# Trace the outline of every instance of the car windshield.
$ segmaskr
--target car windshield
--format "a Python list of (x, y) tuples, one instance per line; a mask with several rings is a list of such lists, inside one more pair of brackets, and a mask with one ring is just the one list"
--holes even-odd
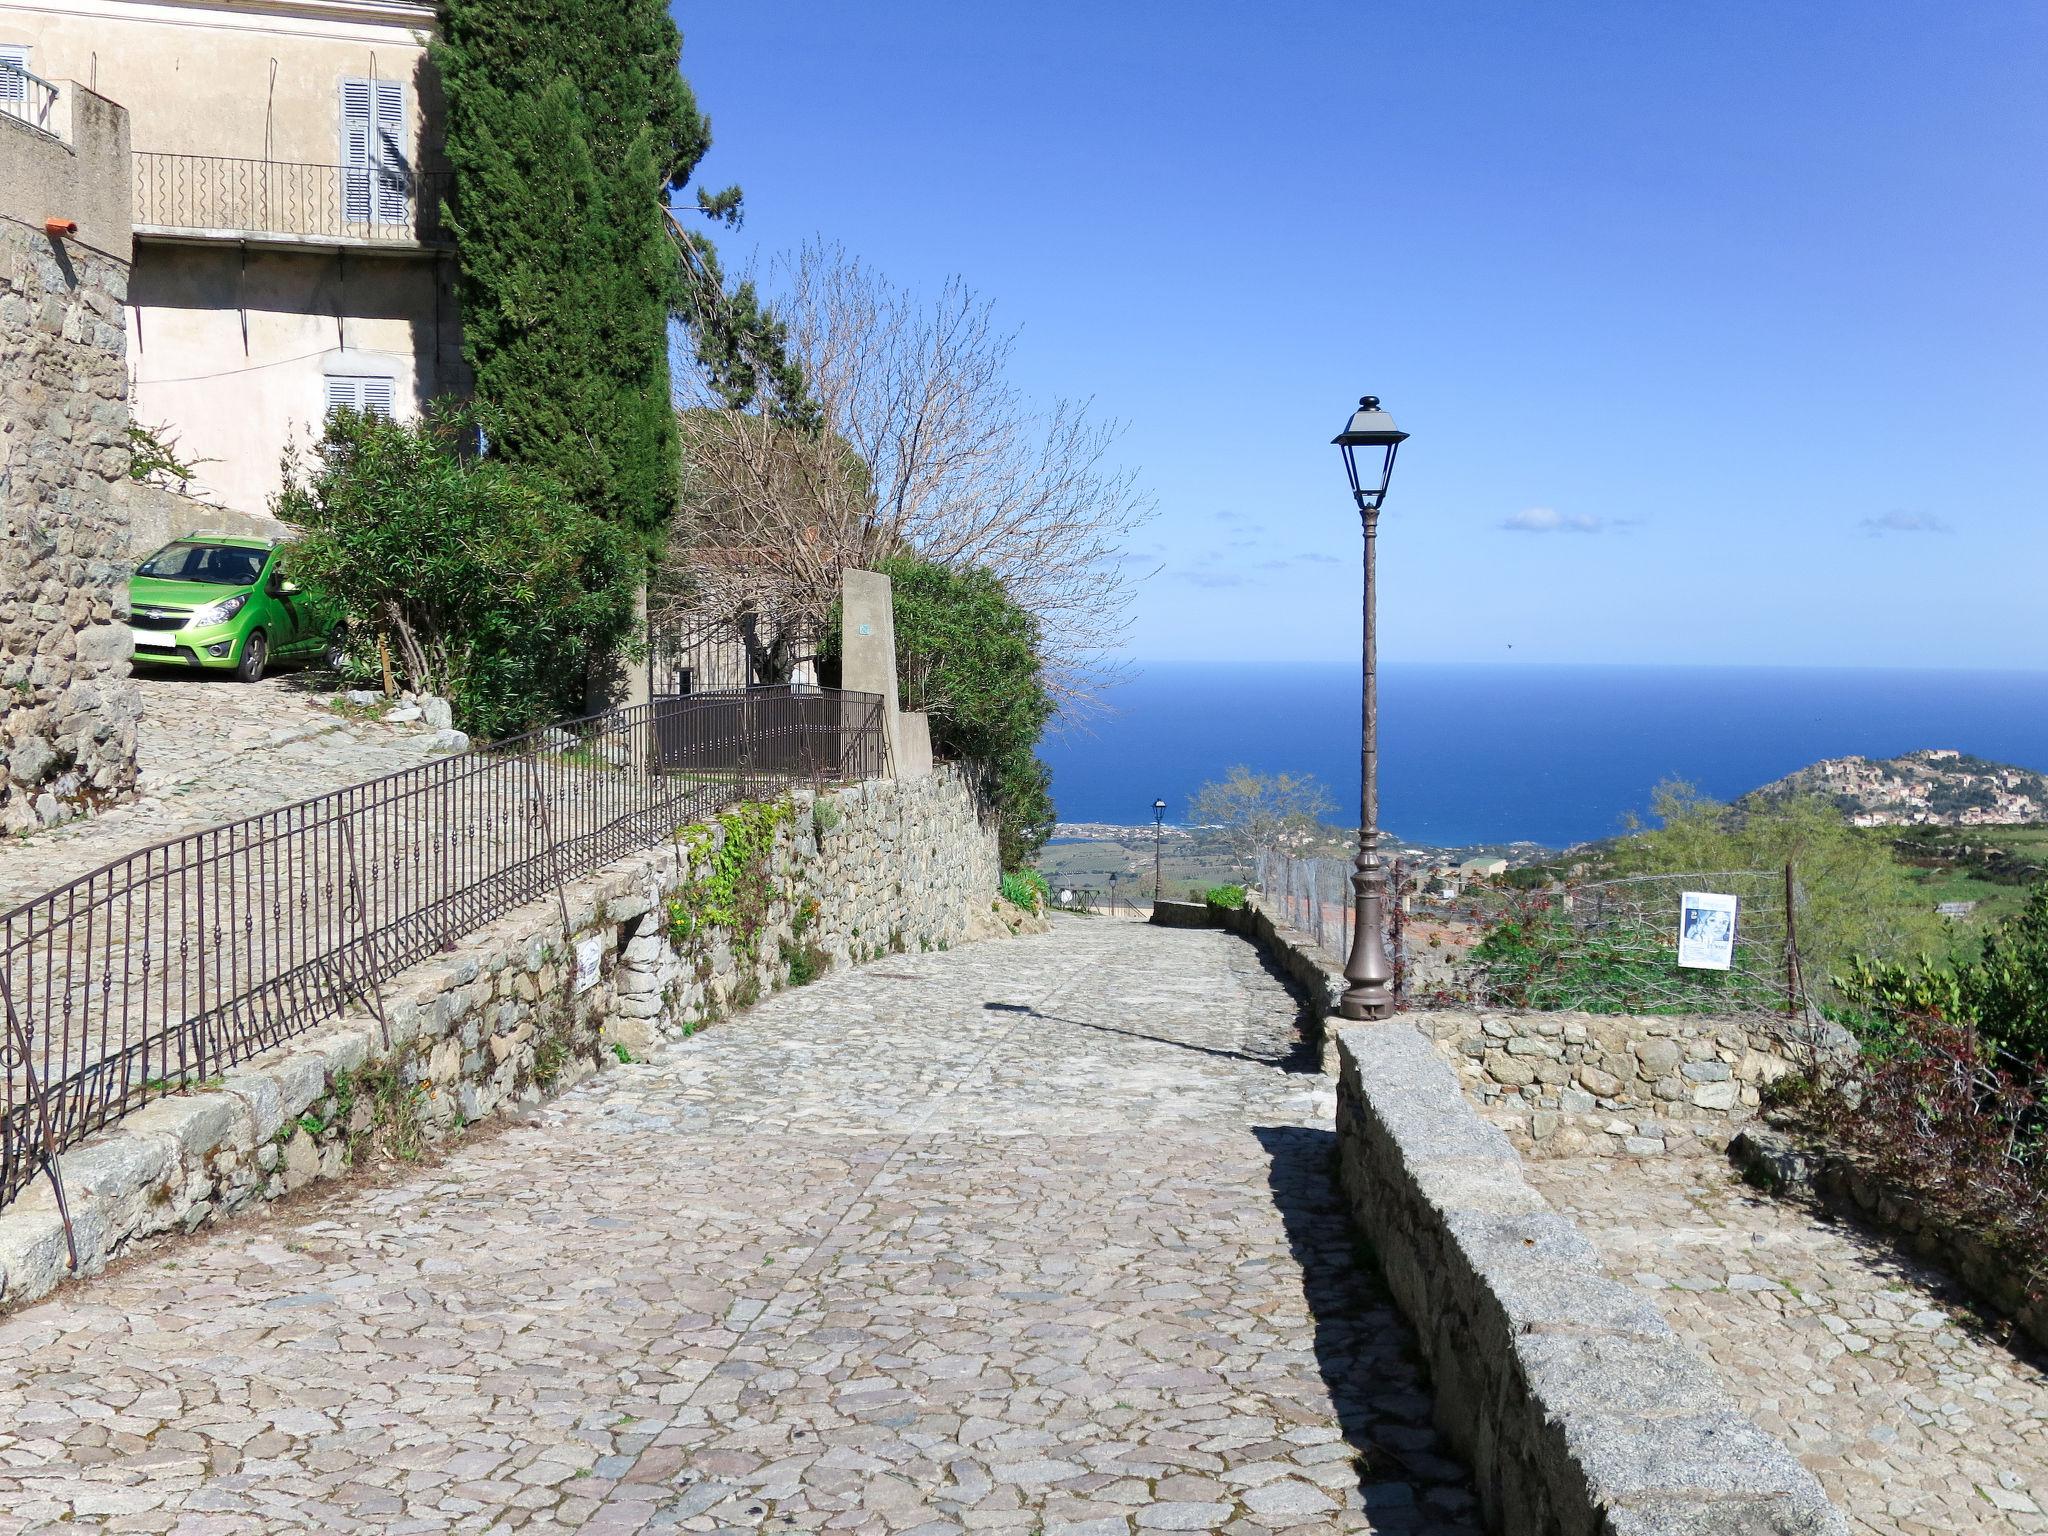
[(268, 551), (260, 548), (179, 541), (168, 545), (144, 561), (138, 569), (140, 577), (238, 587), (252, 586), (259, 578)]

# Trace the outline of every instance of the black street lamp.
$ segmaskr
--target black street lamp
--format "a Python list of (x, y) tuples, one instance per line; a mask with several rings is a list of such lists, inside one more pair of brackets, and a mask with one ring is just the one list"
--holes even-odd
[(1155, 817), (1155, 877), (1154, 900), (1155, 906), (1160, 899), (1162, 892), (1162, 857), (1163, 819), (1167, 803), (1162, 799), (1155, 799), (1153, 806)]
[(1392, 1015), (1394, 969), (1385, 948), (1382, 928), (1388, 881), (1378, 850), (1376, 587), (1376, 544), (1378, 520), (1399, 445), (1409, 435), (1399, 430), (1376, 397), (1366, 396), (1333, 443), (1340, 448), (1363, 527), (1364, 541), (1360, 843), (1353, 878), (1355, 917), (1353, 944), (1343, 973), (1348, 984), (1340, 1000), (1340, 1016), (1352, 1020), (1384, 1019)]

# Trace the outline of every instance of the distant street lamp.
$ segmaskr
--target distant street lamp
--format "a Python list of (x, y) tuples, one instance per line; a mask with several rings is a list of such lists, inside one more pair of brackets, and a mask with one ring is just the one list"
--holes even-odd
[(1378, 852), (1378, 713), (1376, 663), (1376, 544), (1378, 520), (1399, 445), (1409, 436), (1397, 428), (1376, 397), (1366, 396), (1333, 443), (1340, 447), (1354, 498), (1362, 520), (1364, 539), (1361, 780), (1359, 850), (1352, 879), (1355, 909), (1354, 937), (1344, 973), (1348, 985), (1340, 1000), (1340, 1016), (1352, 1020), (1385, 1019), (1393, 1014), (1393, 967), (1385, 948), (1382, 927), (1388, 880)]
[(1162, 890), (1162, 861), (1163, 819), (1167, 803), (1162, 799), (1155, 799), (1153, 806), (1155, 817), (1155, 877), (1154, 900), (1155, 906), (1161, 898)]

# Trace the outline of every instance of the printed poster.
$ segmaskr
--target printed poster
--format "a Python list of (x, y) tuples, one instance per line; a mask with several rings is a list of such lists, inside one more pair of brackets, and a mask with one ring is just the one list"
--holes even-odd
[(1683, 968), (1731, 970), (1737, 923), (1738, 898), (1732, 895), (1688, 891), (1682, 893), (1679, 923), (1678, 964)]

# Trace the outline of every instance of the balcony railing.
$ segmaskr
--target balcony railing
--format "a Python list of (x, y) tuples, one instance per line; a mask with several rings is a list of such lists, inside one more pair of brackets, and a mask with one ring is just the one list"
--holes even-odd
[(60, 91), (56, 85), (34, 74), (12, 60), (0, 59), (0, 118), (50, 137), (62, 137), (56, 116)]
[(453, 239), (443, 220), (442, 203), (450, 188), (449, 174), (387, 167), (355, 167), (141, 151), (134, 153), (134, 222), (140, 232), (249, 236), (271, 240), (406, 246), (451, 244)]

